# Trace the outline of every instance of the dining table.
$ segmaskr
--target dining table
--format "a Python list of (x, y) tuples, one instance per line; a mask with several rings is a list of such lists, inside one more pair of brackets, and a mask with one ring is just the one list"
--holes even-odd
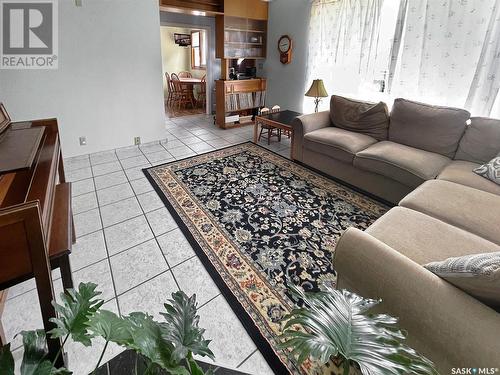
[(197, 104), (197, 100), (194, 94), (194, 89), (195, 85), (200, 85), (200, 87), (202, 83), (204, 84), (201, 79), (192, 77), (187, 78), (187, 77), (183, 78), (179, 78), (179, 81), (185, 85), (186, 85), (190, 93), (192, 103)]

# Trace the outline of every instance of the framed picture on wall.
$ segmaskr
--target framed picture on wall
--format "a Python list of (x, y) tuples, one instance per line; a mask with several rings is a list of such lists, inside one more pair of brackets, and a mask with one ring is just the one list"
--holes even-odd
[(175, 33), (174, 36), (174, 43), (180, 46), (186, 47), (191, 45), (191, 35), (189, 34), (183, 34)]

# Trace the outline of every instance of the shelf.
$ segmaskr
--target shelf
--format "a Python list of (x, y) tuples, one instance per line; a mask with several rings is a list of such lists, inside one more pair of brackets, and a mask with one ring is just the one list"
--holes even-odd
[(267, 32), (263, 30), (253, 30), (249, 29), (231, 28), (225, 28), (224, 31), (231, 32), (243, 32), (256, 33), (260, 33), (264, 34)]
[(224, 59), (236, 59), (240, 58), (259, 59), (266, 57), (267, 47), (267, 20), (263, 19), (255, 19), (244, 17), (220, 16), (216, 18), (216, 57)]
[(263, 43), (259, 43), (243, 42), (235, 42), (225, 41), (225, 44), (238, 45), (245, 45), (258, 46), (262, 46), (263, 48), (264, 44)]
[(255, 125), (255, 121), (251, 121), (251, 122), (244, 123), (242, 124), (238, 122), (234, 123), (225, 123), (222, 128), (224, 129), (233, 128), (237, 128), (247, 126), (253, 126)]
[(259, 106), (254, 106), (256, 107), (252, 107), (242, 108), (234, 110), (227, 111), (224, 113), (228, 114), (226, 113), (241, 112), (248, 111), (248, 110), (260, 108)]

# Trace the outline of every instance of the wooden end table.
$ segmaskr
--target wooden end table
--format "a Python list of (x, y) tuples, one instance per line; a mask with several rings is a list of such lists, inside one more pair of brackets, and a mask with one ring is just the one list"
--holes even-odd
[(259, 124), (264, 124), (276, 128), (288, 131), (291, 133), (291, 141), (292, 145), (290, 155), (290, 156), (293, 161), (293, 141), (294, 137), (292, 125), (293, 120), (303, 114), (298, 112), (287, 110), (261, 115), (255, 117), (254, 132), (254, 143), (258, 143), (258, 138)]

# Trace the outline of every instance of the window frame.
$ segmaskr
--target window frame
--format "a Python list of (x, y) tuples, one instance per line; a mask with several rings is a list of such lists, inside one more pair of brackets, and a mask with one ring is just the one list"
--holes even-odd
[[(203, 59), (202, 58), (203, 54), (206, 54), (205, 47), (206, 49), (206, 44), (204, 38), (202, 37), (205, 33), (205, 40), (206, 38), (206, 31), (202, 30), (192, 30), (191, 33), (191, 69), (196, 70), (206, 70), (208, 66), (202, 64)], [(198, 45), (196, 46), (193, 45), (194, 37), (193, 35), (197, 33), (199, 34), (198, 41)], [(195, 65), (195, 54), (198, 54), (198, 58), (201, 65)]]

